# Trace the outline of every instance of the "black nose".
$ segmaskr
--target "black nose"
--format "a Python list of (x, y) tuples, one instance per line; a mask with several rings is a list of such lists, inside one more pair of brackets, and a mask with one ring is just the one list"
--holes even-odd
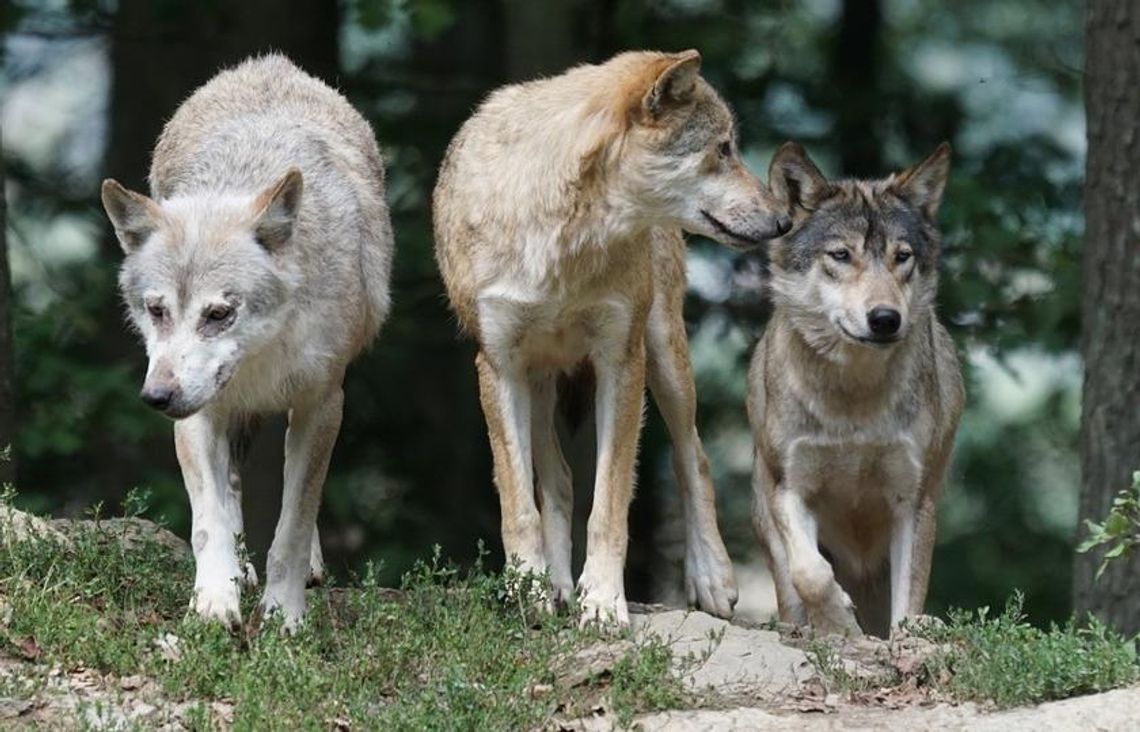
[(779, 235), (782, 236), (791, 230), (792, 226), (791, 216), (783, 215), (776, 220), (776, 228)]
[(149, 406), (160, 411), (166, 410), (171, 404), (174, 394), (174, 389), (167, 386), (157, 386), (155, 387), (144, 387), (140, 395), (142, 400)]
[(896, 334), (899, 330), (901, 323), (901, 316), (898, 310), (889, 307), (877, 306), (870, 310), (867, 316), (870, 329), (873, 334), (877, 336), (891, 336)]

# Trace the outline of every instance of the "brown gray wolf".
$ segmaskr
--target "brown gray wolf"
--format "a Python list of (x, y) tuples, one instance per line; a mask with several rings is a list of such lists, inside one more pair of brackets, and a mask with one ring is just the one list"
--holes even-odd
[(372, 129), (341, 95), (277, 54), (250, 60), (213, 78), (184, 102), (164, 128), (154, 153), (149, 180), (152, 198), (128, 191), (112, 179), (103, 182), (102, 201), (125, 253), (119, 282), (131, 321), (145, 339), (149, 360), (142, 400), (174, 420), (175, 445), (192, 509), (192, 545), (197, 565), (193, 605), (200, 615), (232, 624), (239, 621), (239, 578), (255, 583), (256, 575), (239, 564), (239, 538), (243, 531), (238, 454), (249, 421), (265, 413), (288, 411), (283, 506), (267, 561), (267, 581), (261, 607), (269, 613), (280, 612), (288, 629), (296, 626), (305, 611), (304, 587), (311, 572), (319, 576), (323, 568), (315, 525), (323, 484), (342, 417), (342, 381), (347, 364), (374, 338), (388, 311), (393, 237), (384, 195), (384, 171)]
[(763, 184), (744, 167), (739, 158), (732, 114), (699, 73), (700, 54), (686, 53), (629, 52), (598, 65), (581, 65), (556, 77), (508, 86), (493, 92), (455, 136), (445, 157), (433, 198), (437, 258), (459, 326), (478, 341), (477, 367), (481, 400), (490, 435), (505, 552), (526, 570), (549, 573), (553, 592), (548, 605), (570, 601), (575, 591), (571, 574), (571, 479), (553, 426), (560, 380), (585, 369), (593, 371), (598, 456), (585, 566), (577, 584), (583, 619), (628, 621), (623, 578), (632, 492), (646, 377), (670, 431), (687, 520), (687, 595), (713, 614), (730, 615), (737, 596), (733, 572), (716, 524), (715, 497), (695, 423), (695, 394), (681, 310), (685, 281), (682, 229), (746, 248), (785, 232), (791, 220)]
[(755, 444), (753, 520), (774, 581), (781, 619), (827, 632), (886, 634), (904, 618), (923, 612), (935, 535), (935, 511), (964, 400), (963, 382), (954, 344), (934, 313), (940, 245), (936, 219), (949, 169), (950, 146), (943, 144), (927, 160), (901, 173), (877, 181), (827, 181), (798, 144), (786, 144), (771, 162), (769, 185), (788, 203), (794, 216), (793, 232), (770, 245), (773, 315), (755, 351), (750, 368), (748, 408)]

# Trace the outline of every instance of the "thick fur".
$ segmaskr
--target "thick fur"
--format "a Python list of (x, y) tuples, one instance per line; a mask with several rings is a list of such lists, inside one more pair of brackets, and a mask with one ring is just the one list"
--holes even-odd
[(688, 521), (687, 580), (689, 598), (716, 615), (729, 616), (737, 596), (731, 567), (716, 525), (714, 494), (695, 424), (695, 397), (681, 309), (685, 282), (682, 229), (711, 236), (731, 245), (751, 246), (790, 227), (784, 208), (739, 161), (731, 113), (699, 74), (699, 53), (626, 52), (603, 64), (577, 67), (557, 77), (506, 87), (494, 92), (456, 134), (442, 166), (434, 197), (437, 259), (460, 326), (479, 341), (477, 366), (500, 496), (504, 550), (527, 570), (549, 570), (556, 602), (570, 600), (574, 590), (570, 564), (571, 484), (553, 426), (559, 379), (589, 364), (594, 375), (598, 456), (585, 568), (578, 582), (583, 617), (628, 621), (623, 579), (630, 505), (646, 375), (672, 435)]
[(290, 628), (303, 617), (305, 578), (322, 571), (315, 522), (323, 482), (341, 419), (343, 373), (347, 365), (375, 336), (387, 314), (393, 238), (385, 199), (382, 161), (370, 127), (342, 96), (279, 55), (250, 60), (215, 77), (184, 102), (164, 128), (155, 150), (150, 175), (151, 198), (128, 191), (112, 180), (103, 184), (103, 202), (126, 254), (119, 280), (131, 321), (145, 339), (149, 364), (142, 397), (175, 420), (175, 444), (193, 510), (192, 544), (198, 566), (193, 605), (201, 615), (233, 623), (239, 620), (237, 577), (253, 580), (251, 572), (239, 568), (237, 538), (242, 532), (238, 454), (246, 423), (261, 413), (289, 411), (283, 509), (268, 559), (264, 610), (281, 612)]
[[(949, 166), (949, 147), (944, 145), (917, 167), (879, 181), (826, 181), (798, 145), (788, 144), (772, 160), (770, 185), (791, 205), (796, 223), (791, 234), (773, 243), (771, 253), (773, 316), (751, 362), (748, 407), (755, 442), (754, 523), (775, 583), (781, 619), (828, 632), (885, 634), (905, 617), (923, 612), (935, 535), (935, 509), (964, 400), (963, 384), (954, 344), (934, 314), (939, 246), (936, 217)], [(871, 328), (874, 309), (895, 311), (897, 330)]]

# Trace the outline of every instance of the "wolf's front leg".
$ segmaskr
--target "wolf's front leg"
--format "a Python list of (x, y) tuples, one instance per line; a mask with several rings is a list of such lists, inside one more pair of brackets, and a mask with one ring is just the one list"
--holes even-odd
[[(683, 287), (676, 287), (671, 291), (657, 292), (650, 313), (646, 342), (647, 350), (648, 384), (668, 429), (673, 447), (673, 468), (681, 492), (686, 532), (685, 576), (688, 602), (714, 615), (726, 618), (732, 615), (738, 596), (732, 565), (717, 526), (716, 498), (707, 460), (696, 427), (696, 394), (681, 311)], [(677, 276), (683, 278), (683, 269)]]
[(501, 529), (504, 552), (508, 561), (517, 561), (521, 570), (540, 574), (546, 571), (541, 520), (534, 493), (531, 436), (532, 398), (530, 384), (525, 371), (509, 357), (495, 361), (481, 350), (476, 359), (481, 401), (488, 428), (494, 463), (494, 481), (498, 490), (501, 509)]
[(240, 623), (239, 584), (245, 575), (238, 561), (236, 540), (243, 530), (241, 513), (240, 492), (230, 480), (230, 448), (226, 431), (226, 421), (203, 411), (175, 423), (175, 447), (192, 509), (192, 531), (191, 540), (196, 566), (195, 590), (191, 605), (203, 618), (219, 620), (232, 627)]
[(290, 410), (285, 449), (284, 488), (281, 513), (267, 559), (267, 581), (262, 607), (266, 614), (281, 612), (286, 630), (294, 630), (303, 618), (305, 610), (304, 590), (309, 574), (316, 520), (323, 488), (332, 452), (341, 424), (344, 397), (337, 381), (331, 388), (309, 396)]
[(894, 512), (890, 540), (890, 567), (891, 601), (890, 625), (892, 632), (904, 618), (911, 614), (911, 596), (913, 576), (913, 562), (916, 521), (916, 512), (913, 506), (903, 505)]
[(754, 464), (752, 480), (753, 496), (752, 521), (754, 532), (762, 548), (776, 593), (778, 616), (781, 621), (805, 627), (809, 622), (806, 611), (793, 582), (784, 543), (777, 529), (770, 503), (778, 489), (763, 455), (757, 445), (754, 455)]
[(777, 488), (772, 507), (772, 516), (785, 550), (793, 585), (804, 605), (811, 625), (817, 632), (859, 636), (863, 634), (855, 618), (853, 602), (836, 580), (832, 567), (819, 550), (817, 522), (798, 492), (785, 486)]
[(594, 366), (597, 374), (596, 419), (598, 454), (593, 502), (587, 528), (587, 556), (579, 584), (582, 622), (597, 620), (628, 624), (629, 619), (624, 590), (624, 570), (628, 540), (628, 513), (633, 491), (636, 458), (644, 404), (645, 358), (644, 339), (640, 334), (623, 349), (619, 346), (617, 359), (610, 353), (595, 351)]

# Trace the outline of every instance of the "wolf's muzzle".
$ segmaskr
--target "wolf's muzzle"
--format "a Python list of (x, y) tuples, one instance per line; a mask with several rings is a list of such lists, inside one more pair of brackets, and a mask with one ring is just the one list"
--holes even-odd
[(901, 327), (901, 315), (897, 309), (883, 306), (878, 306), (871, 309), (867, 315), (868, 325), (871, 332), (877, 339), (885, 339), (895, 336)]
[(140, 396), (144, 403), (153, 408), (159, 411), (165, 412), (170, 406), (174, 398), (175, 390), (171, 387), (163, 385), (145, 387), (141, 392)]

